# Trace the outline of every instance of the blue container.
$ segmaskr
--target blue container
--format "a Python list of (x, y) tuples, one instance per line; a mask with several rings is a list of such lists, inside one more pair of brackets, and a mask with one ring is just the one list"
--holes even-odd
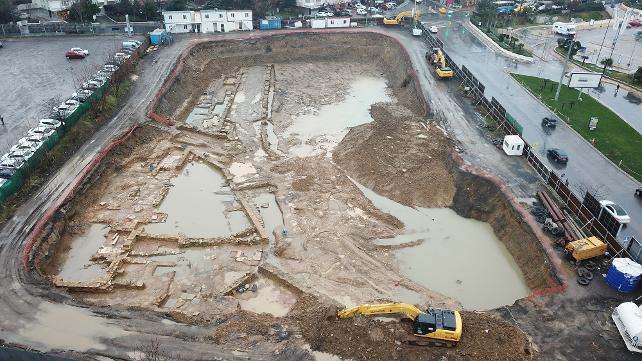
[(282, 25), (282, 21), (281, 18), (273, 17), (268, 17), (259, 21), (259, 28), (260, 30), (281, 29)]
[(614, 259), (606, 277), (607, 284), (612, 288), (624, 293), (629, 293), (634, 291), (639, 284), (642, 274), (642, 266), (628, 258), (617, 258)]
[(168, 37), (168, 35), (166, 31), (162, 29), (155, 29), (155, 30), (149, 33), (150, 39), (150, 44), (153, 45), (158, 45), (164, 42)]

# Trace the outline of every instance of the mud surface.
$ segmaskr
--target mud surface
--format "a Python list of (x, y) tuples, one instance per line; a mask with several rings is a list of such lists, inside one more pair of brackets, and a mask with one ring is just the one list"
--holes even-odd
[[(523, 270), (527, 285), (532, 288), (553, 286), (544, 254), (535, 243), (527, 247), (535, 256), (519, 258), (511, 242), (539, 242), (494, 184), (459, 170), (452, 157), (450, 142), (442, 130), (430, 122), (422, 122), (418, 100), (404, 60), (398, 56), (397, 44), (377, 34), (299, 35), (247, 41), (207, 43), (194, 47), (178, 80), (161, 102), (161, 111), (180, 123), (174, 128), (142, 127), (104, 163), (83, 192), (67, 206), (65, 217), (57, 219), (36, 260), (45, 277), (56, 286), (68, 288), (75, 298), (90, 304), (156, 312), (186, 324), (206, 324), (212, 327), (211, 340), (222, 346), (269, 352), (289, 360), (311, 358), (309, 349), (355, 359), (512, 359), (537, 359), (537, 355), (519, 329), (489, 314), (464, 312), (464, 337), (456, 349), (427, 349), (399, 343), (409, 332), (408, 323), (359, 318), (338, 321), (327, 317), (329, 309), (368, 302), (393, 301), (460, 309), (461, 303), (411, 279), (402, 273), (394, 249), (377, 247), (374, 241), (403, 234), (403, 222), (373, 205), (352, 180), (409, 207), (452, 207), (459, 215), (488, 222), (520, 267), (530, 264), (535, 271)], [(96, 245), (94, 252), (84, 250), (72, 273), (86, 275), (85, 256), (107, 271), (98, 277), (70, 277), (62, 271), (78, 237), (88, 237), (84, 231), (97, 224), (106, 227), (107, 233), (87, 243)], [(332, 119), (333, 106), (338, 106), (342, 114)]]

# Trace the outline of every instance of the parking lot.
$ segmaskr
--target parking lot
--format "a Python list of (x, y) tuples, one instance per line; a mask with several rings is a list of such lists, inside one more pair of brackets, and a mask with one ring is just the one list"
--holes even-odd
[[(109, 55), (114, 53), (126, 36), (97, 36), (95, 37), (75, 37), (14, 39), (4, 40), (4, 48), (0, 49), (0, 76), (2, 83), (0, 90), (0, 114), (4, 119), (4, 127), (0, 126), (0, 154), (5, 152), (32, 127), (36, 125), (44, 113), (44, 105), (49, 99), (58, 96), (63, 100), (72, 94), (75, 88), (74, 74), (80, 74), (97, 68), (106, 62)], [(79, 47), (89, 50), (89, 56), (81, 60), (67, 60), (63, 54), (72, 47)]]

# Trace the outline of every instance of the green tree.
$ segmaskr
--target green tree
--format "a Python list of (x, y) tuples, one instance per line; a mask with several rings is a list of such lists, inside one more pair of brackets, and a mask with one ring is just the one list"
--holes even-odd
[(604, 65), (604, 68), (609, 67), (613, 65), (613, 59), (611, 58), (606, 58), (602, 60), (601, 59), (600, 64)]
[(155, 20), (159, 18), (159, 15), (158, 8), (155, 1), (151, 0), (146, 0), (143, 4), (141, 11), (146, 20)]
[(296, 6), (296, 0), (279, 0), (279, 2), (278, 3), (280, 8), (287, 9), (294, 9)]
[(633, 75), (633, 80), (636, 82), (642, 83), (642, 67), (638, 67), (638, 68), (634, 74)]
[(166, 10), (170, 11), (174, 11), (187, 10), (187, 4), (186, 0), (173, 0), (168, 3)]
[(72, 21), (81, 22), (89, 22), (93, 21), (93, 16), (100, 12), (100, 8), (90, 0), (79, 0), (74, 3), (69, 9), (67, 18)]
[(14, 20), (11, 11), (13, 4), (11, 0), (0, 0), (0, 23), (8, 23)]
[(475, 13), (480, 17), (481, 21), (485, 23), (488, 28), (491, 20), (495, 15), (496, 7), (491, 0), (480, 0), (476, 6)]

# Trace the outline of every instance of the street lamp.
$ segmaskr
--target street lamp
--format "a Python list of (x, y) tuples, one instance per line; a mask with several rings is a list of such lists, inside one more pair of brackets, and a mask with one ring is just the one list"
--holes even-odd
[(565, 75), (569, 59), (570, 59), (572, 50), (575, 44), (574, 43), (574, 35), (570, 35), (569, 41), (569, 47), (566, 59), (563, 66), (562, 72), (560, 76), (560, 80), (557, 87), (555, 97), (555, 101), (558, 101), (559, 99), (562, 83), (564, 79), (564, 75)]

